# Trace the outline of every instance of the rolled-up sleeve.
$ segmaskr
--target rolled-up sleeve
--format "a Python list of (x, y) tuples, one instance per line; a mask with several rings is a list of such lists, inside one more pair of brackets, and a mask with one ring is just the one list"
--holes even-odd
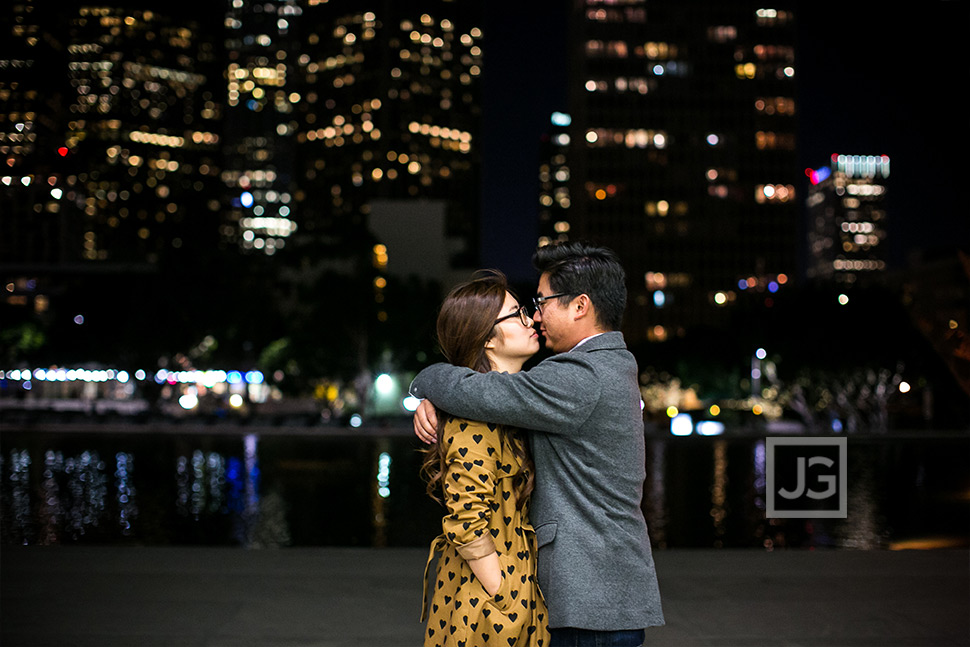
[(448, 541), (455, 545), (460, 555), (466, 559), (478, 559), (496, 551), (489, 528), (489, 523), (493, 510), (497, 509), (496, 498), (496, 488), (498, 475), (497, 457), (500, 449), (500, 438), (498, 432), (483, 424), (459, 420), (455, 420), (447, 425), (442, 440), (447, 446), (446, 456), (447, 470), (444, 481), (444, 496), (448, 513), (443, 520), (443, 531)]

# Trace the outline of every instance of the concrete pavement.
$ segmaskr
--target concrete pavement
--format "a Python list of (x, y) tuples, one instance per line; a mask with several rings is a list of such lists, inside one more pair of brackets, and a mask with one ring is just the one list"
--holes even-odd
[[(31, 646), (164, 647), (404, 647), (422, 644), (423, 626), (419, 623), (421, 580), (426, 553), (420, 549), (293, 548), (277, 550), (189, 547), (1, 547), (0, 554), (0, 643), (5, 647)], [(970, 552), (963, 550), (917, 551), (821, 551), (667, 550), (655, 554), (668, 625), (648, 630), (646, 645), (735, 647), (970, 646)]]

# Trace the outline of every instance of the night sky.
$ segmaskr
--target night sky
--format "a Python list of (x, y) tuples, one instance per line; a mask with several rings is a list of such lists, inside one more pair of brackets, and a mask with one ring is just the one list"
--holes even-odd
[[(964, 87), (968, 80), (966, 30), (970, 23), (970, 10), (966, 2), (933, 0), (906, 6), (868, 1), (860, 2), (808, 2), (797, 4), (798, 52), (799, 168), (824, 166), (832, 153), (886, 155), (892, 157), (889, 202), (891, 262), (899, 270), (911, 265), (913, 252), (926, 249), (928, 254), (970, 244), (970, 218), (957, 210), (958, 162), (968, 123)], [(564, 2), (541, 0), (520, 5), (511, 20), (506, 5), (488, 3), (485, 80), (482, 263), (503, 269), (515, 280), (535, 280), (529, 261), (536, 241), (538, 145), (553, 110), (565, 110), (566, 54)]]
[(542, 137), (547, 131), (551, 112), (566, 111), (567, 58), (566, 51), (566, 1), (538, 0), (521, 3), (515, 8), (515, 20), (509, 20), (507, 4), (488, 2), (485, 28), (483, 132), (482, 265), (502, 269), (514, 281), (535, 282), (535, 274), (530, 262), (537, 241), (539, 146)]

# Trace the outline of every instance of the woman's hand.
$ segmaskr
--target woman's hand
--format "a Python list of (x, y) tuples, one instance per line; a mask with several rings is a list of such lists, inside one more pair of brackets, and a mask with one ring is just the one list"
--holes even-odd
[(413, 417), (413, 424), (415, 433), (421, 441), (427, 444), (435, 444), (437, 441), (437, 419), (435, 407), (429, 400), (426, 399), (421, 401), (417, 408)]
[(497, 552), (493, 552), (481, 558), (467, 560), (467, 562), (489, 596), (494, 597), (499, 591), (501, 584), (501, 565)]

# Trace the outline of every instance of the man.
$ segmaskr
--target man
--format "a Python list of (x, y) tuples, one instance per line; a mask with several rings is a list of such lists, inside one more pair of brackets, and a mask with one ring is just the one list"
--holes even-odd
[(528, 371), (512, 374), (495, 372), (481, 373), (447, 364), (436, 364), (420, 372), (411, 385), (412, 396), (426, 399), (415, 414), (415, 433), (426, 442), (434, 441), (434, 404), (453, 415), (530, 429), (537, 481), (531, 504), (531, 515), (537, 538), (539, 583), (549, 610), (551, 645), (641, 645), (645, 628), (665, 623), (647, 530), (640, 507), (645, 471), (643, 426), (636, 360), (626, 347), (619, 329), (626, 300), (624, 273), (615, 255), (609, 250), (576, 243), (539, 247), (532, 261), (540, 274), (534, 319), (549, 348), (556, 353)]

